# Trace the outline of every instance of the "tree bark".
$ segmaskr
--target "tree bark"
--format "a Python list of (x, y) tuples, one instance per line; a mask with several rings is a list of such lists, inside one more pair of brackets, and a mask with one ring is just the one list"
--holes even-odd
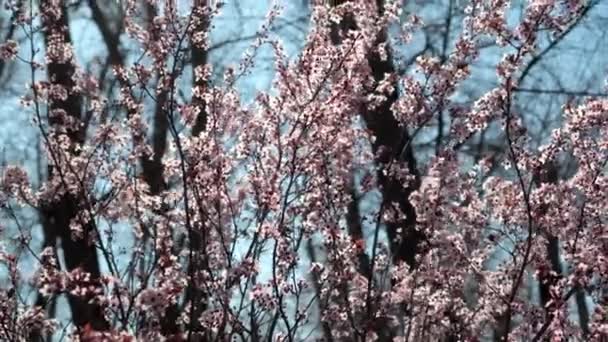
[[(92, 284), (96, 284), (100, 276), (99, 261), (95, 245), (89, 242), (89, 235), (95, 230), (94, 221), (83, 222), (83, 238), (73, 238), (70, 227), (70, 223), (77, 218), (78, 213), (83, 209), (84, 198), (79, 198), (73, 194), (65, 194), (58, 200), (46, 204), (42, 209), (44, 231), (51, 243), (58, 237), (64, 254), (66, 269), (70, 271), (80, 268), (85, 272), (90, 274)], [(49, 102), (49, 111), (62, 110), (78, 124), (68, 128), (66, 133), (71, 144), (71, 152), (74, 157), (78, 154), (76, 147), (84, 143), (85, 132), (79, 124), (81, 120), (82, 99), (73, 91), (74, 83), (73, 77), (75, 72), (74, 61), (70, 59), (65, 61), (51, 59), (47, 66), (48, 77), (51, 84), (62, 86), (68, 91), (67, 99), (55, 99)], [(81, 328), (88, 324), (95, 330), (105, 330), (109, 327), (101, 307), (97, 304), (88, 302), (92, 298), (81, 298), (68, 293), (68, 299), (72, 313), (72, 319), (77, 328)], [(58, 18), (43, 16), (45, 28), (44, 34), (47, 50), (53, 48), (54, 40), (60, 37), (66, 45), (71, 45), (67, 8), (61, 6), (62, 15)], [(65, 171), (58, 169), (51, 162), (48, 167), (48, 176), (50, 180), (55, 177), (62, 178)], [(63, 124), (52, 115), (48, 122), (52, 128)], [(41, 6), (55, 6), (48, 0), (42, 0)]]
[[(383, 208), (397, 209), (406, 216), (385, 224), (394, 264), (405, 262), (413, 269), (416, 265), (416, 256), (421, 250), (421, 245), (424, 239), (424, 235), (416, 229), (416, 214), (413, 206), (409, 199), (410, 194), (419, 187), (419, 177), (412, 147), (409, 143), (410, 137), (407, 128), (400, 126), (390, 107), (398, 100), (398, 93), (394, 91), (379, 105), (373, 108), (364, 102), (361, 107), (361, 114), (367, 127), (376, 139), (372, 143), (372, 150), (378, 170), (377, 174), (379, 187), (383, 197)], [(395, 74), (395, 69), (389, 47), (387, 47), (387, 58), (381, 58), (377, 48), (381, 44), (387, 43), (387, 30), (382, 30), (368, 53), (368, 61), (375, 83), (382, 81), (386, 74)], [(415, 180), (411, 184), (406, 185), (394, 175), (387, 172), (389, 167), (396, 163), (405, 163)], [(334, 44), (340, 44), (340, 33), (356, 28), (357, 24), (351, 16), (347, 15), (343, 18), (341, 23), (332, 28), (331, 37)], [(379, 324), (375, 330), (381, 341), (391, 341), (393, 335), (386, 324)], [(354, 208), (350, 208), (349, 228), (357, 227), (354, 221)], [(384, 4), (383, 0), (376, 0), (378, 14), (382, 16), (384, 9)], [(330, 1), (333, 6), (339, 5), (347, 1)], [(356, 229), (350, 232), (356, 237)]]
[[(541, 272), (539, 287), (541, 303), (545, 309), (548, 321), (552, 321), (554, 314), (551, 307), (547, 307), (547, 303), (551, 300), (550, 289), (562, 276), (562, 270), (559, 253), (559, 238), (545, 231), (547, 242), (546, 246), (547, 250), (547, 258), (553, 275), (546, 272)], [(584, 335), (588, 333), (589, 329), (588, 325), (589, 315), (585, 299), (585, 292), (580, 288), (576, 288), (575, 298), (579, 313), (579, 323)], [(540, 185), (546, 183), (556, 184), (559, 180), (558, 169), (554, 163), (547, 163), (534, 178), (535, 184)]]

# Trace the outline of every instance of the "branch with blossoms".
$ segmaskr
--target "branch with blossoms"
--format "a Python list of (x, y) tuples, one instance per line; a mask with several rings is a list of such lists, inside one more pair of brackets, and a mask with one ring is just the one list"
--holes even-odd
[[(421, 17), (404, 15), (398, 1), (312, 1), (309, 29), (299, 55), (290, 58), (272, 28), (283, 9), (273, 5), (241, 61), (216, 80), (208, 53), (213, 25), (223, 5), (193, 0), (187, 12), (174, 1), (120, 1), (121, 25), (113, 24), (96, 1), (87, 1), (113, 71), (98, 78), (82, 69), (70, 32), (72, 10), (60, 0), (10, 6), (26, 44), (11, 40), (0, 45), (0, 57), (27, 67), (29, 82), (20, 110), (31, 115), (45, 152), (46, 179), (35, 188), (27, 164), (3, 166), (0, 193), (2, 217), (0, 264), (7, 280), (1, 283), (0, 337), (7, 340), (54, 340), (65, 334), (74, 341), (128, 341), (143, 340), (197, 341), (242, 340), (304, 341), (316, 338), (331, 341), (477, 341), (492, 337), (496, 340), (601, 340), (608, 338), (608, 316), (605, 310), (608, 267), (607, 209), (608, 102), (602, 92), (576, 92), (587, 97), (563, 107), (563, 124), (540, 149), (531, 144), (524, 118), (515, 105), (522, 80), (536, 58), (541, 32), (567, 33), (590, 8), (584, 1), (528, 1), (517, 25), (507, 25), (508, 1), (470, 1), (452, 51), (445, 36), (441, 56), (418, 55), (412, 73), (402, 73), (397, 61), (422, 23)], [(495, 69), (499, 84), (466, 106), (457, 97), (489, 39), (506, 53)], [(257, 91), (251, 102), (242, 101), (241, 81), (256, 71), (256, 55), (265, 48), (273, 53), (275, 78), (269, 91)], [(460, 148), (495, 125), (503, 140), (497, 166), (482, 158), (470, 163)], [(567, 304), (575, 293), (594, 305), (583, 326), (573, 319)], [(437, 122), (441, 126), (433, 140), (434, 154), (424, 157), (415, 144)], [(557, 171), (566, 159), (577, 165), (571, 175), (550, 177), (545, 173)], [(540, 283), (541, 299), (536, 300), (527, 289)], [(453, 5), (451, 1), (445, 26), (453, 30)], [(122, 40), (137, 48), (129, 52), (118, 46)], [(44, 237), (36, 242), (38, 225)]]

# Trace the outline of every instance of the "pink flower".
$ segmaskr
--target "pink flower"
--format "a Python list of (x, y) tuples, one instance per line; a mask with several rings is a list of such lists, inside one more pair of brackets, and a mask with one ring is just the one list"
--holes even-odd
[(0, 59), (4, 60), (5, 61), (12, 60), (16, 58), (18, 51), (18, 45), (15, 41), (11, 40), (9, 40), (4, 43), (0, 45)]

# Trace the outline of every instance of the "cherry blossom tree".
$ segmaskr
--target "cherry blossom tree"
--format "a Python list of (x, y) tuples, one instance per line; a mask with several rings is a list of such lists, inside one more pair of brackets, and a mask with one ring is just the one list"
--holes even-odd
[[(558, 39), (580, 22), (596, 2), (580, 0), (527, 0), (516, 23), (510, 21), (510, 1), (472, 0), (462, 4), (462, 18), (457, 32), (442, 42), (441, 54), (417, 54), (408, 73), (400, 62), (424, 23), (418, 15), (404, 11), (399, 1), (311, 1), (307, 35), (298, 56), (290, 56), (274, 30), (283, 13), (280, 1), (272, 7), (238, 65), (225, 67), (219, 80), (209, 59), (210, 35), (224, 4), (205, 1), (119, 1), (110, 6), (123, 15), (113, 16), (98, 1), (85, 1), (107, 52), (107, 69), (97, 75), (82, 67), (75, 55), (67, 1), (7, 1), (13, 30), (0, 47), (2, 63), (17, 63), (28, 68), (28, 82), (18, 115), (29, 115), (43, 149), (46, 180), (37, 187), (26, 165), (3, 165), (0, 185), (2, 269), (0, 331), (1, 340), (152, 341), (308, 341), (483, 341), (602, 341), (608, 339), (608, 166), (608, 89), (570, 99), (558, 110), (563, 122), (540, 144), (536, 145), (516, 102), (526, 90), (520, 86), (545, 44), (542, 34), (548, 32)], [(502, 57), (493, 70), (497, 85), (471, 102), (461, 102), (462, 92), (489, 40), (499, 48)], [(268, 91), (257, 90), (252, 101), (245, 101), (238, 85), (255, 70), (256, 55), (265, 48), (273, 51), (273, 84)], [(497, 129), (502, 153), (470, 159), (463, 150), (491, 128)], [(435, 131), (432, 156), (424, 158), (415, 155), (416, 140)], [(120, 49), (123, 40), (139, 49), (135, 59)], [(66, 321), (55, 316), (59, 298), (71, 317)], [(41, 226), (42, 238), (36, 239), (36, 226)], [(450, 0), (449, 21), (456, 5)], [(15, 29), (24, 39), (13, 39)]]

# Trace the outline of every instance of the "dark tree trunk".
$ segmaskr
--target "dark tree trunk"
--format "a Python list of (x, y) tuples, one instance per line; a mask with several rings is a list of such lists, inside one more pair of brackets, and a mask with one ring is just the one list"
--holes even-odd
[[(85, 222), (78, 220), (83, 226), (83, 237), (73, 237), (70, 227), (71, 222), (78, 219), (77, 214), (86, 208), (86, 199), (81, 195), (67, 194), (55, 201), (45, 204), (41, 212), (44, 217), (43, 221), (46, 237), (51, 244), (58, 238), (61, 244), (68, 272), (79, 268), (83, 271), (90, 274), (91, 284), (96, 284), (100, 276), (99, 262), (96, 247), (88, 241), (89, 235), (95, 231), (94, 221)], [(78, 154), (76, 147), (83, 144), (85, 135), (84, 128), (80, 126), (82, 101), (79, 95), (73, 92), (75, 67), (73, 60), (59, 60), (51, 58), (47, 67), (49, 83), (62, 86), (69, 93), (66, 99), (55, 99), (50, 101), (49, 111), (62, 110), (78, 124), (68, 127), (65, 133), (68, 137), (71, 144), (71, 152), (74, 156)], [(79, 329), (88, 324), (93, 330), (105, 330), (109, 327), (100, 306), (94, 303), (89, 303), (90, 298), (82, 298), (68, 294), (68, 300), (71, 308), (73, 322)], [(48, 50), (54, 48), (55, 40), (59, 38), (66, 44), (71, 44), (71, 39), (68, 28), (69, 23), (67, 10), (63, 6), (62, 15), (58, 18), (43, 16), (45, 31), (45, 42)], [(49, 179), (55, 178), (64, 179), (64, 174), (71, 171), (58, 169), (51, 159), (48, 169), (48, 175)], [(51, 115), (49, 121), (50, 127), (55, 128), (64, 124), (57, 118)], [(54, 6), (47, 0), (43, 0), (41, 6)], [(58, 155), (51, 150), (51, 155)], [(48, 148), (55, 149), (54, 145)], [(76, 175), (80, 178), (85, 175)]]
[[(194, 70), (200, 67), (204, 67), (208, 61), (208, 54), (206, 50), (202, 48), (197, 44), (191, 42), (191, 53), (193, 76), (193, 87), (198, 87), (204, 90), (207, 86), (206, 81), (201, 79), (197, 79)], [(207, 121), (207, 114), (205, 110), (205, 103), (203, 99), (193, 94), (192, 99), (192, 105), (196, 106), (200, 111), (192, 131), (192, 136), (197, 136), (206, 129)], [(198, 32), (203, 32), (208, 30), (208, 18), (204, 17), (206, 15), (201, 13), (197, 15), (199, 21), (195, 31)], [(198, 9), (202, 9), (204, 5), (204, 0), (196, 0), (195, 3)]]
[[(547, 260), (553, 273), (546, 272), (541, 272), (539, 288), (541, 303), (545, 309), (547, 315), (546, 320), (551, 321), (554, 315), (552, 307), (547, 307), (547, 303), (551, 300), (550, 289), (559, 279), (562, 275), (562, 269), (560, 261), (559, 238), (545, 231), (547, 242), (546, 246), (547, 250)], [(585, 299), (584, 291), (577, 287), (575, 297), (579, 313), (579, 323), (584, 334), (588, 334), (588, 327), (589, 315)], [(547, 163), (534, 178), (535, 184), (540, 185), (546, 183), (557, 183), (559, 179), (558, 170), (557, 166), (553, 163)]]
[[(191, 60), (193, 88), (206, 89), (207, 85), (205, 80), (196, 78), (195, 70), (204, 67), (208, 61), (208, 55), (206, 50), (202, 48), (195, 42), (191, 41)], [(184, 303), (190, 302), (193, 312), (189, 318), (197, 320), (207, 307), (207, 294), (200, 290), (196, 284), (189, 284)], [(196, 272), (200, 269), (205, 267), (206, 263), (204, 237), (197, 231), (193, 231), (191, 235), (190, 247), (194, 252), (194, 260), (190, 260), (188, 267), (192, 270), (188, 272)], [(198, 136), (206, 129), (207, 123), (207, 115), (205, 105), (205, 101), (200, 97), (193, 93), (191, 103), (194, 107), (198, 108), (199, 113), (192, 128), (192, 136)], [(179, 332), (179, 328), (176, 323), (180, 313), (180, 307), (176, 304), (171, 306), (167, 309), (165, 317), (161, 323), (163, 332), (165, 334), (171, 335)], [(209, 23), (205, 12), (206, 2), (202, 0), (195, 0), (194, 2), (192, 15), (196, 23), (193, 32), (202, 32), (207, 31)], [(197, 341), (205, 341), (210, 340), (208, 332), (204, 331), (199, 323), (195, 323), (191, 325), (193, 331), (188, 334)], [(198, 202), (205, 199), (199, 197), (200, 194), (195, 193)], [(202, 254), (202, 258), (199, 258), (199, 254)], [(220, 331), (219, 334), (224, 333)]]
[[(372, 150), (376, 158), (378, 184), (383, 197), (383, 208), (391, 210), (397, 209), (404, 214), (405, 218), (386, 223), (387, 234), (394, 264), (405, 262), (413, 269), (416, 265), (416, 256), (420, 251), (421, 245), (424, 239), (424, 235), (416, 229), (416, 214), (413, 206), (409, 200), (409, 195), (417, 189), (419, 181), (415, 157), (409, 141), (410, 137), (406, 128), (400, 125), (390, 108), (398, 99), (398, 91), (393, 91), (382, 103), (373, 107), (366, 103), (361, 105), (361, 113), (367, 127), (375, 138), (372, 144)], [(368, 61), (375, 83), (382, 81), (386, 74), (395, 74), (395, 69), (390, 50), (387, 46), (387, 58), (383, 59), (379, 54), (377, 47), (387, 42), (387, 34), (384, 29), (376, 39), (368, 54)], [(340, 34), (356, 28), (357, 24), (350, 15), (346, 15), (340, 24), (332, 27), (331, 38), (334, 44), (340, 44)], [(389, 167), (397, 163), (406, 165), (415, 179), (411, 184), (405, 185), (395, 176), (387, 172)], [(349, 212), (349, 228), (354, 239), (359, 236), (357, 220), (358, 212), (357, 207), (350, 207)], [(381, 341), (392, 341), (393, 334), (387, 324), (377, 324), (375, 330)], [(384, 12), (383, 0), (376, 0), (378, 15)], [(347, 1), (331, 1), (330, 4), (336, 6)], [(359, 260), (366, 259), (364, 254)], [(363, 266), (361, 270), (367, 269)]]
[[(405, 219), (400, 219), (395, 222), (387, 223), (386, 227), (394, 263), (406, 262), (411, 268), (416, 266), (416, 256), (420, 251), (421, 245), (424, 239), (424, 235), (416, 229), (416, 214), (413, 206), (409, 200), (410, 194), (418, 188), (418, 175), (416, 161), (411, 144), (408, 143), (410, 139), (407, 129), (400, 127), (391, 110), (391, 106), (397, 101), (398, 95), (395, 90), (383, 103), (373, 109), (363, 106), (363, 117), (367, 126), (376, 138), (372, 145), (372, 149), (376, 156), (376, 162), (379, 167), (377, 175), (380, 188), (383, 198), (385, 208), (397, 207), (405, 215)], [(369, 55), (369, 62), (374, 78), (378, 82), (382, 80), (385, 74), (393, 74), (395, 71), (390, 52), (386, 60), (381, 59), (376, 49), (372, 49)], [(384, 172), (389, 166), (396, 163), (406, 163), (411, 174), (415, 176), (415, 181), (408, 186), (404, 186), (403, 182), (389, 173)], [(382, 32), (377, 39), (377, 44), (386, 43), (386, 32)]]

